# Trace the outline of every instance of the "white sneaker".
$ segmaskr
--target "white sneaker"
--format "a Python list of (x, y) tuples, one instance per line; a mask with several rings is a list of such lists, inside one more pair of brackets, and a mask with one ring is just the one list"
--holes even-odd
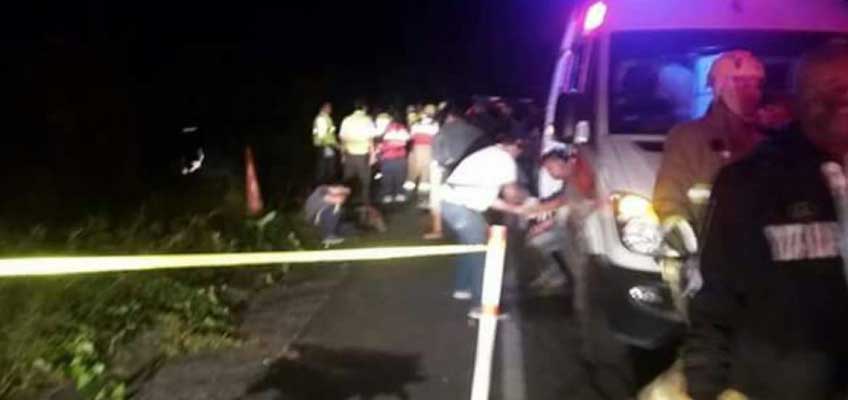
[(403, 188), (408, 191), (411, 191), (415, 189), (415, 183), (411, 181), (407, 181), (403, 183)]
[(382, 198), (382, 203), (385, 204), (390, 204), (393, 202), (393, 198), (391, 195), (387, 195)]
[(471, 292), (466, 290), (456, 290), (455, 292), (454, 290), (452, 297), (457, 300), (469, 300), (473, 297), (472, 296)]
[(404, 194), (399, 194), (394, 197), (394, 201), (400, 203), (406, 202), (407, 198)]

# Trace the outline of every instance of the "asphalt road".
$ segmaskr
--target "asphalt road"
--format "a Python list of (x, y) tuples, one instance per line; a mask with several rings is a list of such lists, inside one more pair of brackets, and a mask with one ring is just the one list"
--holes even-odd
[[(470, 304), (451, 299), (454, 268), (452, 256), (407, 260), (351, 264), (345, 281), (337, 287), (329, 300), (313, 319), (291, 350), (291, 356), (277, 361), (266, 380), (288, 399), (466, 399), (470, 396), (477, 328), (476, 323), (465, 316)], [(613, 339), (598, 321), (591, 325), (592, 346), (586, 346), (581, 337), (582, 328), (571, 311), (568, 293), (541, 296), (524, 289), (520, 283), (521, 257), (517, 257), (506, 275), (503, 301), (510, 318), (499, 323), (491, 393), (492, 399), (629, 399), (639, 382), (663, 367), (667, 360), (661, 357), (656, 361), (642, 353), (635, 353)], [(389, 234), (367, 238), (356, 246), (370, 243), (389, 244), (423, 243), (417, 239), (422, 216), (408, 208), (391, 216)], [(650, 359), (648, 370), (634, 371), (641, 358)]]

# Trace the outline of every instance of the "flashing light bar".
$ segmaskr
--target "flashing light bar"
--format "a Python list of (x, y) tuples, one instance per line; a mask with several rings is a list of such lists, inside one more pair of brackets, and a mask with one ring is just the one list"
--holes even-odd
[(584, 23), (583, 30), (584, 34), (588, 34), (602, 26), (605, 20), (608, 7), (603, 1), (597, 1), (588, 8), (584, 18)]

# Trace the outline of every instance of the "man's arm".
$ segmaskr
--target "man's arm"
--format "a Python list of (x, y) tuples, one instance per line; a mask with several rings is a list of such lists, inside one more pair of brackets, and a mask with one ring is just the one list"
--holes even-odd
[(316, 146), (320, 146), (323, 142), (326, 129), (326, 122), (322, 117), (317, 117), (314, 121), (313, 128), (313, 144)]
[(756, 229), (750, 221), (750, 208), (746, 204), (748, 199), (740, 188), (746, 187), (730, 177), (726, 168), (716, 181), (712, 197), (700, 267), (703, 278), (703, 286), (689, 303), (690, 326), (683, 347), (684, 370), (687, 381), (687, 391), (694, 400), (713, 400), (728, 387), (731, 360), (730, 347), (735, 328), (734, 315), (741, 307), (741, 288), (744, 284), (741, 280), (740, 269), (748, 267), (744, 259), (746, 253), (744, 246), (748, 242), (742, 238), (750, 237), (751, 229)]
[(492, 205), (491, 208), (499, 211), (517, 214), (522, 214), (524, 209), (521, 205), (524, 203), (528, 195), (526, 190), (516, 183), (512, 182), (504, 185), (501, 190), (501, 197), (498, 197)]

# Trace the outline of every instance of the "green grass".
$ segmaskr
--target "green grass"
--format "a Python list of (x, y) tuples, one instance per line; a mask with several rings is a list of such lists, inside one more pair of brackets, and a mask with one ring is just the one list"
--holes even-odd
[[(26, 399), (47, 388), (63, 382), (72, 382), (87, 399), (123, 399), (129, 397), (127, 378), (114, 373), (114, 359), (132, 340), (145, 332), (159, 332), (158, 354), (164, 357), (238, 345), (239, 339), (235, 333), (237, 318), (236, 305), (224, 295), (229, 287), (241, 285), (248, 290), (256, 289), (254, 282), (272, 281), (283, 273), (285, 266), (259, 268), (255, 271), (216, 269), (195, 269), (183, 271), (130, 273), (9, 279), (0, 281), (0, 318), (4, 327), (0, 331), (0, 398)], [(275, 250), (291, 250), (303, 248), (302, 240), (309, 242), (309, 233), (295, 214), (281, 214), (261, 226), (223, 208), (204, 212), (159, 214), (142, 207), (135, 214), (123, 217), (93, 216), (66, 227), (33, 226), (24, 231), (0, 231), (0, 250), (4, 256), (91, 254), (133, 254)], [(245, 279), (245, 275), (255, 278), (257, 274), (267, 274), (263, 279)]]

